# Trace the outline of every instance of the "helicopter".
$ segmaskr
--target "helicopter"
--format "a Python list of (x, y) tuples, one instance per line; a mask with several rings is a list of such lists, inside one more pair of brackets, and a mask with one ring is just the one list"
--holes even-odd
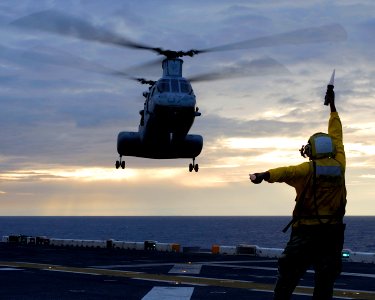
[(143, 94), (145, 99), (143, 107), (139, 112), (140, 120), (137, 131), (123, 131), (118, 134), (117, 143), (117, 151), (120, 158), (114, 163), (117, 169), (126, 167), (124, 157), (129, 156), (156, 159), (176, 159), (183, 158), (192, 159), (188, 170), (198, 172), (199, 166), (195, 161), (202, 151), (203, 145), (203, 136), (196, 134), (191, 134), (190, 130), (196, 117), (201, 116), (191, 82), (196, 81), (212, 80), (237, 76), (233, 71), (230, 75), (213, 73), (198, 75), (190, 79), (184, 78), (182, 70), (184, 56), (192, 57), (199, 54), (213, 52), (276, 46), (342, 41), (346, 39), (346, 31), (340, 24), (333, 24), (297, 30), (279, 34), (255, 38), (236, 43), (228, 44), (200, 50), (194, 49), (183, 51), (166, 50), (133, 41), (124, 36), (103, 28), (96, 27), (85, 20), (54, 10), (47, 10), (29, 15), (13, 21), (11, 25), (30, 30), (37, 30), (112, 45), (139, 50), (149, 50), (165, 58), (161, 61), (162, 69), (162, 77), (156, 81), (133, 77), (125, 72), (117, 72), (117, 74), (150, 86)]
[(189, 171), (192, 172), (193, 168), (198, 173), (199, 165), (195, 163), (195, 158), (200, 154), (203, 147), (203, 136), (195, 134), (188, 134), (193, 124), (195, 118), (201, 115), (196, 104), (196, 98), (189, 81), (182, 77), (182, 59), (170, 55), (162, 61), (163, 71), (163, 76), (156, 82), (147, 82), (151, 85), (149, 91), (143, 93), (145, 98), (144, 109), (140, 111), (141, 117), (138, 132), (122, 132), (118, 133), (117, 150), (121, 159), (116, 161), (116, 168), (120, 167), (125, 168), (125, 161), (122, 161), (122, 156), (132, 156), (157, 159), (188, 158), (192, 158), (193, 162), (189, 164)]

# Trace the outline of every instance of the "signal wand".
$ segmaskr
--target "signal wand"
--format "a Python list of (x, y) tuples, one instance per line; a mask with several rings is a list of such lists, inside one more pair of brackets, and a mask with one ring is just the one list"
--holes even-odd
[(330, 81), (327, 86), (327, 90), (325, 98), (324, 105), (329, 105), (330, 101), (331, 98), (334, 97), (334, 93), (333, 88), (334, 90), (334, 85), (335, 69), (334, 69), (332, 74), (331, 77)]

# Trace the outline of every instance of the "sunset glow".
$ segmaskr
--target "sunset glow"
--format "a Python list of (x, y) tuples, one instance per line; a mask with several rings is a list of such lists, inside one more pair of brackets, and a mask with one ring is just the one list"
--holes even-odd
[[(2, 39), (0, 49), (0, 205), (1, 215), (291, 215), (296, 190), (283, 183), (252, 185), (248, 174), (282, 166), (295, 165), (309, 160), (300, 156), (299, 150), (314, 132), (326, 132), (330, 111), (323, 103), (328, 81), (334, 68), (336, 72), (335, 83), (336, 105), (344, 128), (344, 141), (347, 160), (346, 179), (348, 194), (348, 215), (375, 215), (374, 195), (375, 161), (374, 83), (375, 65), (373, 57), (375, 24), (375, 4), (371, 1), (314, 1), (302, 4), (295, 1), (213, 1), (165, 3), (161, 1), (59, 1), (3, 0), (0, 14)], [(329, 42), (267, 45), (263, 47), (241, 48), (231, 51), (213, 51), (183, 58), (183, 76), (187, 79), (210, 73), (222, 74), (223, 68), (229, 69), (228, 77), (219, 80), (193, 81), (192, 85), (201, 116), (196, 117), (189, 133), (203, 136), (203, 151), (195, 159), (200, 172), (188, 172), (192, 158), (159, 160), (125, 157), (126, 169), (115, 169), (117, 134), (122, 131), (137, 132), (145, 99), (142, 95), (149, 87), (139, 85), (133, 78), (157, 80), (162, 76), (161, 65), (149, 68), (137, 67), (162, 58), (151, 51), (126, 47), (11, 26), (11, 22), (33, 13), (50, 9), (74, 16), (139, 44), (173, 50), (208, 49), (252, 39), (335, 23), (342, 25), (348, 35), (347, 40)], [(283, 71), (263, 72), (267, 66), (258, 63), (265, 60), (278, 62)]]

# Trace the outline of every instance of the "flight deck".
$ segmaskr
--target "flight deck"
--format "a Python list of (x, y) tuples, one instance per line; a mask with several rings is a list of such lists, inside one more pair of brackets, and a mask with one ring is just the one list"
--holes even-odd
[[(277, 258), (258, 257), (255, 253), (241, 254), (222, 254), (213, 249), (205, 250), (186, 247), (181, 249), (176, 248), (172, 251), (156, 251), (155, 247), (150, 247), (145, 241), (143, 250), (127, 249), (117, 249), (107, 242), (107, 247), (68, 247), (56, 246), (45, 243), (39, 244), (29, 244), (9, 242), (0, 242), (0, 299), (171, 299), (272, 299), (272, 293), (277, 274)], [(344, 261), (343, 272), (335, 284), (334, 299), (375, 299), (375, 264)], [(314, 272), (310, 269), (300, 282), (294, 293), (293, 299), (311, 299), (314, 281)]]

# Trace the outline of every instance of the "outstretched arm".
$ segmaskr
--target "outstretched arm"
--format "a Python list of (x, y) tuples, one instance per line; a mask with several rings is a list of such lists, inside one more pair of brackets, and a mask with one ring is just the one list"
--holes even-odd
[(281, 167), (269, 170), (265, 172), (249, 174), (251, 182), (255, 184), (259, 184), (264, 180), (270, 183), (279, 182), (284, 182), (292, 186), (297, 187), (300, 183), (310, 172), (310, 166), (309, 162), (305, 162), (298, 165), (293, 166)]

